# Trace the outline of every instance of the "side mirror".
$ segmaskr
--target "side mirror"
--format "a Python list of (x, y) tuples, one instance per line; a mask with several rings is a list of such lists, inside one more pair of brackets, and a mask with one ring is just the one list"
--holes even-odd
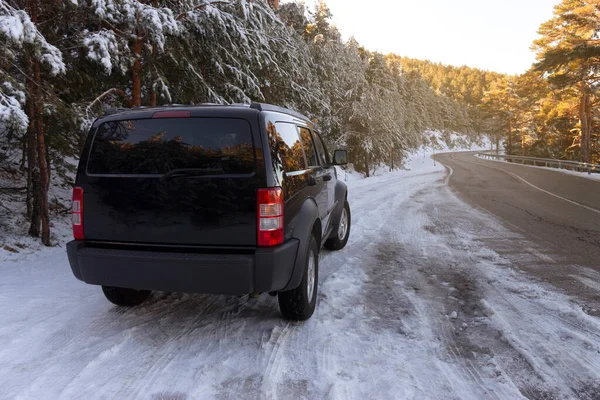
[(348, 164), (348, 160), (347, 151), (345, 150), (335, 150), (334, 155), (334, 165), (337, 165), (342, 166)]

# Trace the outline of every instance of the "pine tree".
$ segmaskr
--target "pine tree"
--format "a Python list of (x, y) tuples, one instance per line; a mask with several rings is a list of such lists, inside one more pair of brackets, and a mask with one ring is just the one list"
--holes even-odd
[(496, 140), (496, 148), (498, 145), (500, 136), (506, 136), (506, 153), (510, 155), (514, 154), (514, 132), (516, 128), (516, 120), (518, 113), (517, 105), (518, 101), (518, 97), (516, 93), (516, 76), (508, 76), (503, 79), (494, 82), (484, 96), (481, 107), (485, 111), (487, 112), (490, 119), (489, 131)]
[[(15, 1), (12, 5), (0, 1), (0, 32), (4, 46), (8, 51), (7, 57), (9, 65), (2, 75), (10, 74), (13, 69), (13, 80), (21, 90), (20, 101), (14, 102), (15, 97), (4, 93), (0, 97), (8, 110), (8, 123), (18, 131), (27, 126), (23, 147), (27, 164), (27, 211), (31, 221), (29, 234), (36, 237), (41, 235), (42, 244), (50, 245), (50, 227), (48, 201), (48, 193), (51, 175), (51, 161), (48, 154), (47, 137), (47, 110), (49, 105), (58, 103), (52, 84), (53, 77), (66, 72), (61, 51), (49, 42), (39, 28), (42, 24), (46, 25), (61, 9), (40, 1)], [(3, 85), (15, 94), (13, 85)], [(24, 110), (20, 107), (24, 104)]]
[[(99, 99), (110, 94), (120, 94), (126, 106), (140, 106), (142, 102), (143, 80), (144, 76), (150, 76), (155, 80), (146, 86), (150, 104), (155, 104), (155, 94), (156, 84), (161, 78), (156, 64), (157, 57), (164, 53), (170, 36), (182, 35), (183, 28), (180, 19), (188, 17), (188, 12), (192, 13), (198, 5), (191, 1), (185, 0), (170, 3), (176, 7), (163, 7), (158, 0), (145, 1), (131, 0), (108, 0), (99, 2), (82, 2), (80, 6), (86, 18), (87, 26), (97, 26), (96, 30), (84, 30), (82, 43), (88, 50), (86, 57), (101, 64), (107, 76), (115, 72), (130, 75), (130, 86), (121, 88), (112, 88), (104, 93)], [(209, 3), (204, 3), (204, 8), (213, 6)]]
[(594, 109), (597, 102), (597, 83), (600, 78), (599, 72), (600, 58), (600, 41), (598, 37), (600, 22), (600, 0), (564, 0), (555, 7), (553, 18), (542, 25), (539, 30), (541, 38), (535, 41), (533, 48), (537, 53), (538, 62), (535, 67), (536, 70), (546, 73), (550, 82), (558, 88), (577, 87), (579, 102), (579, 112), (581, 160), (585, 162), (592, 162), (592, 136)]
[[(316, 120), (330, 148), (347, 146), (358, 169), (370, 174), (377, 165), (384, 162), (393, 167), (400, 166), (405, 152), (422, 144), (421, 134), (429, 129), (468, 132), (472, 130), (471, 102), (476, 103), (490, 80), (480, 71), (453, 68), (436, 64), (411, 62), (419, 68), (409, 68), (396, 56), (369, 52), (353, 39), (345, 42), (332, 22), (331, 12), (324, 1), (319, 1), (313, 12), (307, 12), (304, 4), (263, 0), (102, 0), (84, 1), (0, 0), (0, 86), (0, 174), (4, 184), (4, 170), (28, 187), (24, 196), (32, 236), (41, 235), (43, 243), (50, 244), (47, 190), (50, 184), (69, 184), (71, 166), (68, 160), (79, 153), (90, 125), (107, 107), (211, 102), (219, 104), (262, 101), (292, 108)], [(70, 21), (62, 25), (50, 21)], [(6, 194), (0, 193), (0, 204)]]

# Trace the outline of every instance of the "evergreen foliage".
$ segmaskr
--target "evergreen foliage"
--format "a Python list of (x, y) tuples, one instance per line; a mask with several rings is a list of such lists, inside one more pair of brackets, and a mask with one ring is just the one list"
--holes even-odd
[(354, 40), (344, 41), (331, 21), (331, 13), (323, 1), (311, 12), (302, 4), (260, 0), (61, 0), (49, 2), (40, 0), (0, 0), (0, 45), (5, 50), (0, 56), (0, 200), (22, 198), (32, 236), (41, 236), (44, 244), (50, 244), (48, 195), (49, 185), (67, 181), (90, 124), (109, 107), (149, 106), (176, 103), (186, 104), (209, 102), (218, 104), (263, 101), (291, 108), (317, 120), (330, 148), (347, 146), (356, 168), (369, 174), (380, 162), (399, 168), (406, 152), (423, 144), (423, 131), (432, 130), (474, 133), (476, 128), (466, 102), (430, 87), (418, 72), (406, 69), (397, 57), (370, 52)]
[(564, 0), (554, 8), (554, 17), (540, 26), (540, 38), (533, 43), (532, 50), (536, 51), (537, 61), (530, 70), (520, 76), (512, 76), (465, 67), (456, 67), (402, 57), (398, 59), (406, 74), (415, 71), (441, 96), (453, 99), (466, 107), (474, 130), (491, 136), (498, 149), (503, 140), (506, 153), (600, 163), (600, 122), (597, 110), (599, 102), (598, 89), (600, 78), (600, 0)]
[(598, 115), (594, 112), (598, 103), (598, 83), (600, 79), (600, 0), (563, 0), (555, 9), (553, 18), (542, 25), (539, 30), (540, 38), (534, 42), (533, 48), (536, 52), (538, 61), (533, 70), (542, 73), (552, 88), (563, 92), (572, 108), (572, 96), (576, 96), (578, 100), (577, 110), (571, 109), (571, 118), (576, 116), (578, 123), (575, 127), (577, 134), (572, 147), (583, 162), (598, 162), (600, 149), (598, 145)]

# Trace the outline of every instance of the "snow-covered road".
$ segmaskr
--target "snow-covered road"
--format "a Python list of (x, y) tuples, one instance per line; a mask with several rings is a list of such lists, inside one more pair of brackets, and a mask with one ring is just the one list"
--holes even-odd
[(353, 222), (349, 245), (342, 251), (321, 253), (319, 305), (312, 319), (304, 323), (288, 323), (280, 318), (276, 299), (263, 294), (258, 300), (236, 297), (158, 293), (141, 308), (121, 309), (107, 302), (98, 288), (82, 284), (72, 276), (62, 247), (23, 256), (0, 254), (0, 398), (41, 399), (233, 399), (243, 398), (426, 399), (600, 398), (600, 319), (587, 314), (580, 303), (517, 269), (511, 259), (486, 247), (484, 239), (515, 239), (518, 235), (460, 201), (447, 188), (444, 168), (420, 156), (411, 163), (411, 170), (349, 182)]

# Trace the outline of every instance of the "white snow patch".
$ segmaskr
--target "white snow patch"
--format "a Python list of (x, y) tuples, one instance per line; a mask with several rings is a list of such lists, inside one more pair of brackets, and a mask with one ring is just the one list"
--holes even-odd
[(364, 180), (349, 171), (349, 199), (352, 209), (352, 234), (345, 250), (321, 253), (319, 269), (319, 305), (313, 318), (301, 324), (281, 320), (275, 299), (264, 295), (253, 301), (246, 297), (155, 293), (149, 302), (134, 310), (115, 307), (106, 301), (98, 288), (76, 281), (70, 270), (63, 246), (13, 255), (0, 252), (0, 320), (0, 364), (0, 387), (7, 398), (322, 398), (346, 399), (431, 398), (441, 399), (520, 398), (526, 390), (558, 398), (574, 397), (575, 384), (588, 384), (592, 394), (600, 366), (600, 322), (583, 311), (577, 301), (522, 273), (516, 273), (513, 264), (476, 240), (483, 235), (501, 238), (508, 234), (502, 225), (457, 200), (443, 183), (445, 168), (426, 155), (414, 155), (405, 170), (390, 172)]

